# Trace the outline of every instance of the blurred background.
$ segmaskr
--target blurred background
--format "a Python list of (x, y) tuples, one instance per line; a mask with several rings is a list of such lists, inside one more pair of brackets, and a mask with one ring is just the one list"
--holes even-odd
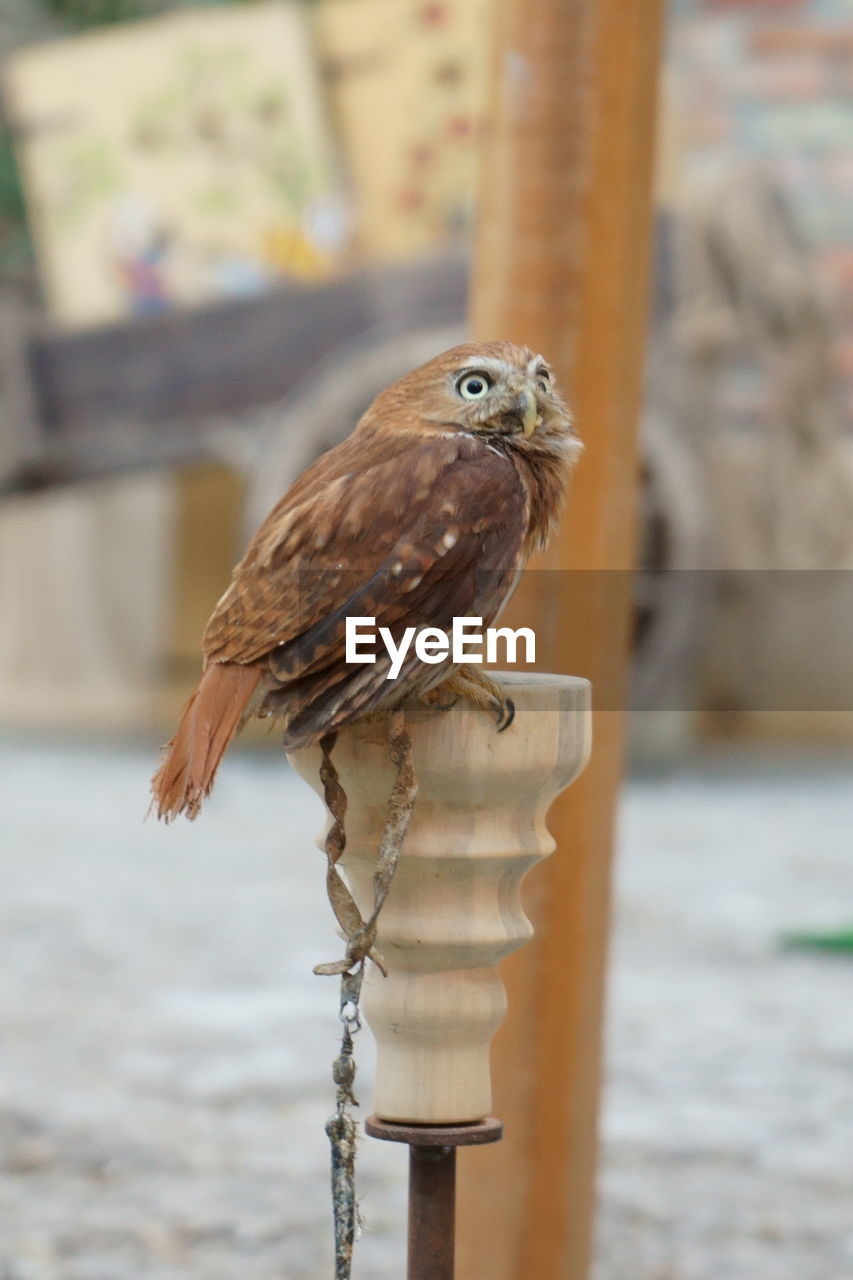
[[(315, 994), (309, 967), (333, 944), (317, 863), (286, 857), (321, 821), (266, 734), (250, 729), (227, 763), (204, 830), (140, 828), (154, 755), (197, 677), (200, 631), (251, 531), (299, 470), (342, 437), (386, 382), (463, 337), (488, 69), (490, 0), (346, 0), (178, 5), (147, 0), (0, 0), (3, 115), (0, 143), (0, 724), (5, 940), (0, 1115), (4, 1280), (318, 1276), (327, 1265), (323, 1120), (336, 1020)], [(853, 17), (849, 0), (669, 0), (661, 77), (632, 656), (629, 771), (619, 849), (596, 1280), (848, 1276), (853, 1268), (849, 1160), (853, 1043), (846, 949), (853, 948), (850, 767), (853, 733)], [(365, 1275), (396, 1277), (404, 1173), (396, 1152), (367, 1150)]]

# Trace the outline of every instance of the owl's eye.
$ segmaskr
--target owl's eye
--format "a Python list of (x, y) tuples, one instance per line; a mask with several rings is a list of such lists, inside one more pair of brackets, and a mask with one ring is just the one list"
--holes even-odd
[(493, 381), (489, 375), (481, 371), (464, 373), (457, 381), (456, 388), (459, 394), (466, 400), (478, 400), (484, 398), (493, 385)]
[(537, 385), (540, 390), (546, 393), (550, 392), (551, 388), (550, 376), (547, 370), (541, 369), (537, 371)]

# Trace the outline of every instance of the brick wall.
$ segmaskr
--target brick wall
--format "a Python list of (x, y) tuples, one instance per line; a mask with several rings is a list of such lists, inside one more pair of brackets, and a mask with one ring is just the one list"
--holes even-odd
[(771, 168), (793, 199), (802, 226), (838, 299), (840, 325), (837, 362), (846, 384), (845, 397), (853, 425), (853, 4), (848, 0), (670, 0), (669, 62), (676, 85), (685, 170), (689, 173), (712, 170), (753, 156)]

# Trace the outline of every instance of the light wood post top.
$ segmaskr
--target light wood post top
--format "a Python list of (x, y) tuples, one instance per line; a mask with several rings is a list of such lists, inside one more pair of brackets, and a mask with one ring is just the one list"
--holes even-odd
[[(497, 676), (516, 706), (514, 723), (499, 734), (492, 718), (462, 703), (444, 712), (414, 705), (405, 715), (419, 791), (392, 887), (379, 920), (378, 947), (390, 970), (387, 979), (371, 967), (364, 988), (364, 1011), (377, 1042), (377, 1072), (373, 1110), (384, 1120), (439, 1124), (481, 1120), (491, 1109), (489, 1045), (507, 1006), (495, 965), (530, 936), (531, 927), (520, 906), (519, 889), (527, 870), (555, 848), (544, 818), (553, 799), (582, 771), (590, 752), (590, 685), (581, 678), (531, 673), (501, 673)], [(368, 915), (372, 901), (372, 876), (395, 771), (387, 755), (386, 716), (377, 714), (341, 731), (332, 756), (348, 801), (346, 820), (347, 847), (342, 863), (362, 913)], [(319, 792), (320, 748), (308, 748), (290, 757), (300, 774)]]

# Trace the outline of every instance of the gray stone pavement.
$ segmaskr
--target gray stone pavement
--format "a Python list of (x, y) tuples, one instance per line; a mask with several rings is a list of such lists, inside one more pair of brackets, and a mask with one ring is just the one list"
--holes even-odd
[[(23, 742), (5, 737), (0, 750), (0, 1280), (326, 1280), (330, 1267), (324, 1122), (330, 1108), (328, 1073), (337, 1033), (333, 983), (311, 976), (311, 965), (338, 953), (313, 836), (320, 825), (320, 804), (272, 755), (232, 754), (202, 821), (165, 828), (142, 821), (151, 747)], [(853, 762), (840, 759), (726, 757), (718, 752), (667, 778), (633, 780), (626, 789), (621, 827), (596, 1280), (849, 1280), (853, 1267), (853, 963), (784, 953), (775, 944), (780, 929), (853, 920)], [(366, 1229), (357, 1253), (355, 1280), (401, 1280), (406, 1152), (369, 1140), (361, 1143), (360, 1182)], [(366, 1032), (359, 1047), (363, 1094), (369, 1094), (371, 1046)]]

